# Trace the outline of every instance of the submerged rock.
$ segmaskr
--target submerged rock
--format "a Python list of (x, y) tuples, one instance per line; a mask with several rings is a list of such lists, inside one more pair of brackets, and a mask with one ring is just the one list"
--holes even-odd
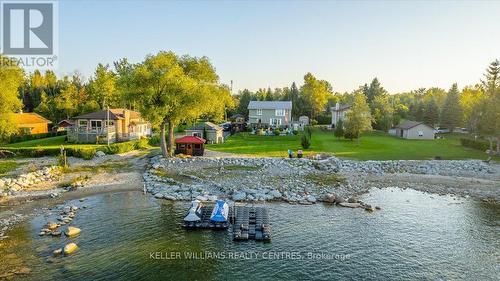
[(62, 254), (63, 250), (64, 249), (60, 248), (53, 251), (53, 256), (58, 256)]
[(70, 243), (66, 245), (63, 250), (65, 255), (67, 255), (71, 254), (76, 251), (78, 250), (78, 248), (77, 244), (73, 243)]
[(344, 207), (353, 208), (357, 208), (361, 206), (359, 203), (353, 203), (345, 202), (341, 202), (343, 203), (339, 203), (338, 205)]
[(65, 235), (69, 237), (73, 237), (79, 235), (81, 231), (82, 230), (76, 227), (69, 226), (66, 231), (65, 234)]

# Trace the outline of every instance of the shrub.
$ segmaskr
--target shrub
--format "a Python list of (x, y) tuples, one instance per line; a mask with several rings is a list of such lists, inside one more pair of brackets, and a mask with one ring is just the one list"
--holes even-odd
[(340, 138), (343, 136), (344, 136), (344, 131), (342, 119), (339, 119), (335, 127), (334, 134), (335, 137)]
[(302, 149), (307, 149), (309, 148), (311, 144), (310, 139), (305, 133), (303, 136), (302, 134), (301, 141), (301, 146), (304, 148)]
[(311, 125), (313, 126), (318, 125), (318, 121), (314, 119), (311, 120)]
[(485, 151), (489, 149), (490, 148), (489, 143), (488, 141), (481, 140), (477, 140), (465, 138), (460, 138), (460, 142), (462, 146), (480, 150), (483, 151)]
[(311, 126), (306, 126), (304, 129), (304, 134), (307, 135), (307, 136), (310, 140), (312, 137), (312, 130)]
[(357, 139), (359, 136), (358, 135), (353, 133), (349, 131), (345, 131), (344, 136), (345, 138), (350, 140)]
[(66, 150), (68, 155), (75, 157), (81, 158), (87, 160), (89, 160), (93, 158), (94, 157), (97, 150), (93, 147), (85, 147), (81, 148), (67, 148)]
[(297, 130), (293, 130), (293, 134), (296, 135), (298, 135), (299, 131)]
[(274, 130), (274, 134), (275, 136), (279, 136), (281, 132), (279, 128), (278, 128)]
[(160, 144), (160, 135), (154, 135), (148, 139), (148, 144), (151, 146), (159, 146)]
[(149, 139), (147, 138), (140, 138), (142, 139), (138, 140), (135, 146), (136, 149), (145, 149), (149, 148)]

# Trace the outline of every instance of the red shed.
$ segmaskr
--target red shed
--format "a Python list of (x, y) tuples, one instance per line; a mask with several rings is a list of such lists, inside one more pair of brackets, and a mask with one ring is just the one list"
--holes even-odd
[(205, 139), (195, 136), (183, 136), (185, 137), (178, 138), (175, 140), (176, 146), (175, 154), (180, 154), (180, 153), (188, 155), (197, 156), (203, 156), (204, 152), (204, 145), (206, 141)]

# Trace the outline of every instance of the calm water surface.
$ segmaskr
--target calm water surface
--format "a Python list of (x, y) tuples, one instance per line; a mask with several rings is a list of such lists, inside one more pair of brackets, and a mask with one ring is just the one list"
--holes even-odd
[[(39, 237), (38, 232), (48, 219), (54, 219), (56, 214), (40, 216), (19, 225), (7, 234), (12, 236), (0, 248), (0, 273), (21, 263), (31, 268), (31, 274), (17, 279), (46, 280), (245, 280), (337, 280), (341, 279), (370, 280), (500, 280), (500, 206), (441, 196), (433, 196), (410, 190), (385, 189), (375, 190), (363, 196), (362, 200), (382, 207), (381, 211), (369, 213), (359, 209), (351, 209), (318, 204), (311, 206), (301, 206), (276, 203), (268, 204), (272, 218), (273, 238), (271, 244), (251, 241), (235, 243), (227, 231), (186, 231), (178, 225), (190, 203), (160, 201), (138, 192), (127, 192), (96, 195), (82, 203), (77, 200), (67, 203), (79, 206), (86, 205), (90, 208), (79, 211), (72, 225), (82, 228), (82, 235), (71, 240), (80, 245), (80, 250), (72, 256), (53, 258), (51, 251), (68, 243), (67, 238)], [(157, 253), (159, 259), (151, 258), (151, 253)], [(14, 252), (18, 258), (12, 258)], [(197, 258), (188, 258), (194, 254)]]

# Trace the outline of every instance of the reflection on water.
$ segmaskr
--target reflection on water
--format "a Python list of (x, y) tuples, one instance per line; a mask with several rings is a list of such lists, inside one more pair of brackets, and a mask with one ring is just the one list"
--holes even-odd
[(302, 206), (277, 203), (269, 204), (274, 237), (271, 243), (262, 243), (253, 241), (234, 243), (227, 231), (189, 231), (182, 229), (179, 223), (190, 203), (160, 201), (138, 192), (130, 192), (96, 195), (82, 203), (76, 200), (68, 203), (80, 206), (84, 204), (90, 207), (80, 211), (72, 224), (83, 229), (79, 237), (71, 239), (81, 247), (73, 256), (53, 258), (51, 252), (69, 242), (67, 238), (39, 237), (38, 232), (45, 222), (58, 214), (42, 215), (20, 225), (8, 233), (12, 238), (3, 241), (0, 251), (1, 258), (0, 273), (16, 267), (29, 266), (31, 274), (15, 277), (36, 280), (143, 279), (166, 280), (219, 280), (252, 279), (258, 280), (309, 279), (323, 280), (348, 279), (465, 279), (488, 280), (497, 278), (500, 243), (500, 206), (447, 197), (436, 197), (410, 190), (385, 189), (372, 191), (361, 199), (366, 202), (382, 206), (382, 211), (368, 213), (360, 209), (352, 209), (323, 205)]

